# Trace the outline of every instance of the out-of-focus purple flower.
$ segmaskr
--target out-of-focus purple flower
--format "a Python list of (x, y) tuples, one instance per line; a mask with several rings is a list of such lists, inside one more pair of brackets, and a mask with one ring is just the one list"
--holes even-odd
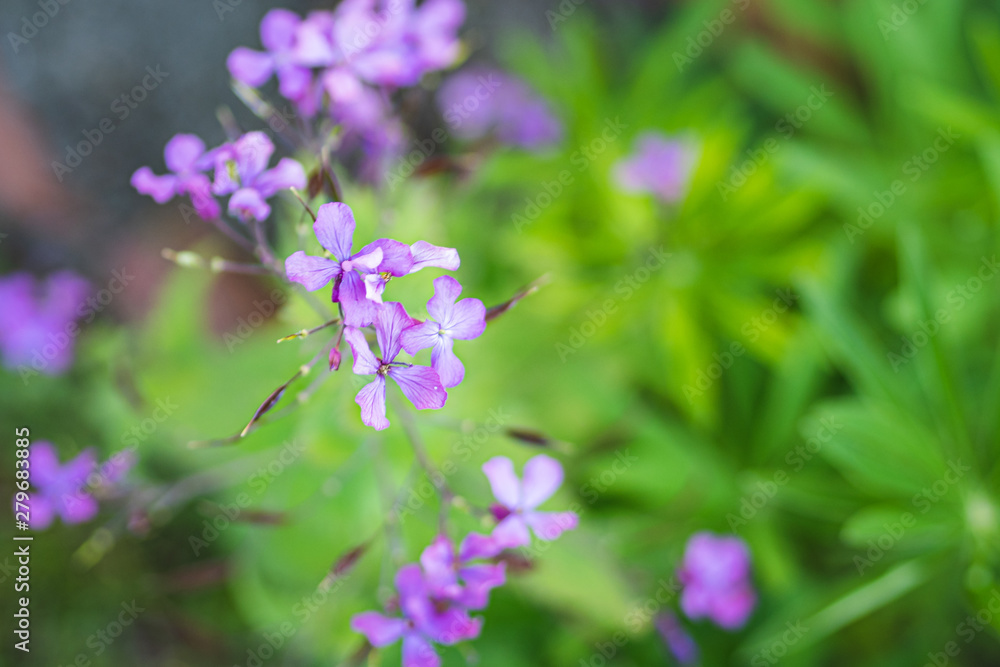
[(688, 542), (678, 576), (684, 587), (681, 598), (681, 608), (688, 617), (694, 619), (706, 617), (725, 629), (732, 630), (742, 627), (753, 610), (756, 603), (756, 596), (750, 580), (750, 552), (745, 542), (737, 536), (718, 536), (709, 532), (699, 532), (692, 536)]
[(277, 75), (280, 94), (294, 103), (306, 102), (313, 93), (313, 74), (310, 68), (301, 62), (301, 48), (297, 43), (302, 19), (293, 12), (283, 9), (274, 9), (267, 13), (261, 22), (260, 31), (261, 42), (266, 50), (262, 52), (243, 47), (236, 48), (227, 58), (227, 66), (234, 79), (249, 86), (257, 88), (267, 82), (273, 75)]
[(470, 610), (484, 609), (487, 605), (490, 590), (505, 583), (505, 563), (476, 563), (476, 559), (493, 557), (499, 550), (492, 539), (487, 536), (474, 533), (466, 537), (456, 553), (454, 544), (444, 535), (438, 536), (421, 554), (420, 561), (429, 589), (435, 598), (448, 600)]
[(502, 143), (531, 150), (542, 149), (557, 143), (562, 137), (562, 126), (546, 102), (529, 88), (523, 81), (497, 70), (482, 68), (470, 68), (451, 76), (442, 86), (437, 97), (439, 107), (452, 131), (457, 137), (467, 140), (479, 139), (491, 132)]
[(353, 238), (356, 225), (352, 210), (347, 204), (336, 202), (322, 205), (317, 212), (317, 218), (313, 226), (314, 232), (321, 246), (332, 255), (333, 259), (307, 255), (302, 251), (297, 251), (287, 258), (285, 266), (288, 278), (303, 285), (308, 291), (314, 291), (333, 281), (332, 301), (342, 303), (345, 325), (353, 327), (369, 326), (374, 321), (377, 303), (368, 298), (364, 276), (376, 273), (386, 273), (396, 276), (403, 276), (410, 272), (413, 262), (409, 247), (400, 242), (387, 239), (378, 240), (353, 253)]
[(374, 647), (383, 647), (402, 639), (402, 667), (437, 667), (442, 663), (431, 642), (448, 646), (477, 637), (481, 631), (482, 619), (470, 617), (466, 608), (446, 597), (438, 597), (436, 588), (430, 585), (419, 565), (411, 564), (400, 568), (395, 580), (401, 617), (390, 617), (374, 611), (363, 612), (354, 616), (351, 621), (351, 629), (366, 636)]
[(618, 185), (628, 192), (652, 194), (664, 202), (675, 202), (684, 198), (696, 160), (695, 149), (684, 139), (672, 138), (657, 132), (644, 132), (637, 140), (635, 150), (632, 155), (617, 162), (613, 169), (613, 176)]
[(465, 368), (452, 349), (454, 339), (467, 340), (478, 338), (486, 329), (486, 308), (479, 299), (469, 298), (457, 301), (462, 289), (460, 283), (450, 276), (442, 276), (434, 280), (435, 295), (428, 301), (427, 308), (431, 319), (417, 324), (405, 330), (401, 337), (401, 345), (411, 355), (429, 347), (433, 348), (432, 353), (432, 366), (438, 373), (444, 386), (449, 388), (459, 385), (464, 378)]
[(661, 612), (656, 618), (655, 626), (661, 637), (668, 648), (681, 665), (692, 665), (697, 663), (699, 658), (699, 648), (692, 638), (679, 623), (675, 615), (669, 611)]
[(390, 425), (386, 415), (386, 376), (391, 377), (417, 409), (438, 409), (444, 406), (447, 394), (436, 371), (430, 367), (420, 366), (394, 361), (402, 348), (399, 339), (403, 330), (414, 323), (399, 303), (386, 303), (378, 306), (374, 324), (382, 358), (375, 358), (363, 333), (354, 327), (346, 327), (344, 336), (350, 345), (354, 359), (353, 372), (359, 375), (376, 375), (375, 380), (363, 388), (355, 399), (361, 409), (362, 423), (382, 431)]
[(282, 158), (274, 168), (266, 169), (274, 150), (274, 145), (268, 136), (261, 132), (249, 132), (230, 144), (226, 144), (215, 151), (215, 180), (211, 190), (217, 194), (223, 195), (232, 193), (228, 206), (229, 213), (245, 221), (252, 219), (262, 221), (270, 215), (270, 207), (265, 200), (273, 196), (280, 190), (290, 188), (304, 188), (306, 184), (305, 172), (300, 163), (290, 158)]
[(79, 331), (76, 321), (82, 314), (90, 287), (87, 281), (70, 271), (63, 271), (52, 275), (44, 281), (38, 281), (28, 273), (15, 273), (0, 279), (0, 352), (5, 366), (12, 369), (22, 366), (29, 366), (35, 371), (53, 375), (63, 373), (72, 363), (75, 338)]
[(578, 516), (572, 512), (539, 512), (536, 508), (553, 495), (563, 481), (563, 470), (560, 462), (543, 454), (532, 458), (524, 466), (523, 479), (519, 480), (515, 474), (513, 462), (507, 457), (495, 457), (484, 463), (482, 468), (490, 483), (494, 496), (499, 503), (490, 508), (499, 522), (490, 537), (502, 548), (514, 548), (530, 544), (531, 538), (529, 528), (541, 539), (548, 541), (554, 540), (564, 531), (574, 529), (578, 523)]
[(166, 166), (171, 173), (159, 177), (147, 166), (141, 167), (132, 175), (131, 184), (140, 193), (150, 196), (158, 203), (162, 204), (179, 195), (188, 195), (197, 214), (204, 219), (215, 219), (221, 214), (219, 205), (212, 195), (210, 178), (204, 174), (214, 165), (214, 152), (206, 152), (205, 144), (199, 137), (189, 134), (178, 134), (167, 143), (164, 152)]
[(28, 458), (31, 484), (38, 490), (29, 494), (30, 523), (31, 529), (44, 530), (58, 516), (67, 524), (83, 523), (94, 517), (98, 510), (98, 502), (84, 490), (89, 476), (95, 465), (93, 451), (86, 450), (60, 467), (57, 453), (51, 442), (37, 441), (31, 445)]

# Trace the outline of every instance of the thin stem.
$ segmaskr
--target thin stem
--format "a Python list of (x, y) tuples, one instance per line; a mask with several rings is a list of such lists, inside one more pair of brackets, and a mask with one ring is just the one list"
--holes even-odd
[(416, 426), (413, 416), (405, 407), (400, 405), (400, 401), (393, 396), (394, 407), (403, 424), (403, 430), (411, 444), (418, 462), (430, 479), (433, 486), (438, 489), (441, 496), (441, 503), (439, 519), (439, 528), (441, 532), (445, 532), (448, 509), (456, 497), (445, 477), (432, 462), (427, 453), (426, 448)]
[(165, 247), (161, 252), (161, 256), (185, 268), (195, 268), (208, 270), (214, 273), (233, 273), (259, 275), (270, 275), (270, 270), (266, 267), (256, 264), (243, 263), (230, 261), (217, 256), (207, 259), (191, 251), (182, 251), (178, 252)]
[(252, 242), (246, 237), (238, 232), (223, 220), (219, 216), (208, 221), (222, 233), (242, 248), (252, 254), (254, 253), (254, 247)]

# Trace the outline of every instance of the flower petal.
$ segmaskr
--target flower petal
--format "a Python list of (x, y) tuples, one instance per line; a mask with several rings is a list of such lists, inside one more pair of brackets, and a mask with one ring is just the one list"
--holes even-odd
[(450, 319), (452, 310), (456, 301), (462, 292), (462, 285), (451, 276), (442, 276), (434, 279), (434, 296), (427, 302), (428, 313), (437, 321), (443, 325)]
[(229, 54), (226, 63), (228, 69), (233, 79), (253, 88), (261, 87), (272, 76), (274, 63), (273, 57), (269, 54), (257, 51), (244, 47), (238, 47)]
[(364, 635), (373, 646), (382, 647), (399, 640), (403, 635), (407, 627), (406, 621), (401, 618), (388, 617), (373, 611), (356, 614), (350, 621), (351, 629)]
[(455, 567), (455, 547), (446, 535), (439, 535), (430, 545), (423, 550), (420, 557), (420, 564), (432, 593), (438, 596), (448, 596), (460, 593)]
[(423, 268), (434, 267), (453, 271), (458, 269), (460, 265), (460, 260), (457, 250), (453, 248), (438, 247), (424, 241), (418, 241), (410, 246), (413, 263), (409, 273), (415, 273)]
[(283, 9), (273, 9), (264, 16), (260, 25), (260, 33), (261, 43), (271, 52), (291, 49), (294, 43), (296, 31), (302, 21), (298, 15), (291, 11)]
[(352, 210), (348, 205), (338, 202), (324, 204), (318, 208), (316, 221), (313, 226), (314, 232), (322, 247), (333, 254), (339, 261), (344, 261), (350, 258), (355, 228), (355, 221)]
[(164, 155), (167, 168), (172, 172), (177, 173), (194, 170), (199, 159), (204, 154), (206, 147), (204, 143), (198, 136), (191, 134), (178, 134), (169, 140), (165, 147)]
[(343, 273), (337, 296), (344, 313), (345, 325), (356, 327), (370, 326), (375, 320), (379, 305), (366, 298), (366, 288), (362, 278), (354, 270)]
[(360, 271), (366, 273), (374, 271), (378, 268), (382, 261), (383, 254), (381, 249), (376, 247), (370, 251), (356, 254), (349, 260), (344, 263), (345, 269), (349, 267)]
[(29, 525), (32, 530), (44, 530), (52, 523), (56, 515), (55, 509), (52, 502), (41, 493), (33, 492), (29, 494)]
[(38, 441), (30, 445), (28, 456), (28, 462), (32, 484), (38, 488), (44, 488), (58, 482), (60, 470), (58, 455), (53, 445), (46, 441)]
[(499, 456), (491, 459), (483, 464), (482, 469), (489, 481), (495, 498), (503, 505), (509, 509), (517, 508), (520, 497), (520, 482), (515, 474), (513, 462), (507, 457)]
[(387, 374), (394, 379), (404, 394), (417, 409), (439, 409), (443, 407), (447, 398), (447, 393), (444, 388), (437, 373), (431, 368), (423, 366), (412, 366), (408, 367), (391, 367)]
[(353, 367), (353, 373), (360, 375), (371, 375), (377, 373), (380, 366), (378, 361), (371, 351), (363, 332), (356, 328), (349, 326), (345, 328), (344, 337), (350, 346), (354, 360)]
[(486, 330), (486, 309), (481, 300), (473, 298), (467, 298), (459, 301), (451, 308), (446, 319), (440, 321), (443, 329), (449, 337), (457, 339), (466, 340), (477, 338)]
[(484, 535), (479, 533), (470, 533), (463, 540), (459, 548), (459, 560), (463, 562), (478, 559), (491, 558), (496, 555), (502, 550), (491, 536)]
[(519, 515), (515, 514), (511, 514), (497, 525), (492, 532), (491, 536), (502, 549), (515, 548), (529, 545), (531, 542), (531, 537), (524, 519)]
[(382, 298), (387, 282), (383, 275), (378, 273), (373, 273), (365, 276), (364, 281), (366, 292), (366, 298), (376, 303), (383, 304)]
[(403, 348), (409, 354), (413, 355), (422, 350), (434, 346), (439, 337), (440, 325), (433, 321), (428, 320), (424, 322), (419, 322), (408, 328), (403, 331), (400, 336), (400, 342)]
[(463, 567), (459, 570), (459, 575), (465, 585), (457, 602), (469, 610), (483, 609), (487, 606), (490, 591), (494, 588), (505, 584), (506, 563), (497, 564), (480, 564)]
[(529, 460), (524, 467), (521, 503), (522, 507), (532, 509), (536, 507), (552, 496), (562, 483), (564, 475), (562, 466), (559, 462), (545, 454), (540, 454)]
[(271, 209), (261, 194), (256, 189), (247, 187), (239, 189), (230, 198), (228, 205), (228, 210), (230, 214), (245, 222), (252, 219), (259, 221), (265, 220), (269, 217)]
[(387, 363), (395, 360), (401, 349), (400, 336), (403, 331), (413, 325), (414, 321), (409, 316), (401, 304), (394, 302), (387, 302), (378, 307), (378, 311), (375, 320), (376, 334), (383, 361)]
[(97, 501), (93, 497), (86, 493), (82, 492), (64, 494), (61, 498), (61, 503), (58, 511), (63, 520), (67, 524), (74, 524), (88, 521), (96, 515), (99, 509)]
[(440, 667), (441, 660), (431, 644), (420, 634), (411, 632), (405, 635), (403, 639), (402, 660), (402, 667)]
[(536, 512), (527, 512), (524, 517), (525, 522), (531, 527), (537, 537), (546, 541), (551, 541), (557, 538), (565, 531), (575, 529), (578, 524), (578, 516), (572, 512)]
[(449, 388), (459, 385), (464, 378), (465, 371), (464, 366), (452, 350), (452, 339), (446, 336), (438, 336), (432, 352), (432, 366), (438, 373), (444, 387)]
[(385, 378), (379, 374), (375, 380), (361, 389), (357, 395), (355, 401), (361, 408), (361, 418), (363, 423), (378, 430), (383, 430), (391, 424), (386, 417), (385, 390)]
[(314, 291), (321, 288), (337, 277), (341, 271), (339, 263), (325, 258), (306, 255), (303, 251), (297, 251), (287, 258), (285, 264), (286, 274), (289, 280), (300, 283), (309, 291)]
[(173, 175), (156, 176), (147, 165), (138, 169), (131, 177), (130, 183), (139, 193), (152, 197), (157, 203), (162, 204), (170, 200), (175, 194), (178, 181), (177, 177)]
[(405, 276), (409, 273), (413, 263), (410, 247), (398, 241), (390, 239), (379, 239), (365, 246), (359, 254), (372, 252), (376, 248), (381, 248), (383, 255), (383, 259), (377, 270), (381, 272), (388, 272), (397, 277)]
[(306, 178), (304, 170), (301, 164), (292, 158), (282, 158), (275, 167), (262, 173), (256, 181), (255, 186), (265, 198), (270, 197), (281, 190), (291, 188), (304, 189), (306, 185)]
[(270, 138), (264, 133), (259, 131), (253, 131), (245, 134), (234, 143), (235, 159), (238, 173), (243, 185), (255, 184), (257, 179), (266, 169), (274, 150), (274, 145)]

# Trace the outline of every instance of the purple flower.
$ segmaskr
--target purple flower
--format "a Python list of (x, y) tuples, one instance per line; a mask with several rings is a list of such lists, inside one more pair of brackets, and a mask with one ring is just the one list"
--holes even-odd
[(455, 135), (466, 140), (479, 139), (492, 132), (501, 143), (532, 150), (545, 148), (558, 142), (562, 135), (562, 126), (545, 101), (533, 92), (523, 81), (497, 70), (482, 68), (471, 68), (451, 76), (440, 89), (437, 98), (439, 107)]
[(301, 62), (303, 47), (298, 44), (298, 36), (302, 20), (298, 15), (286, 9), (273, 9), (265, 15), (260, 25), (260, 39), (266, 51), (262, 52), (243, 47), (236, 48), (227, 58), (227, 67), (235, 80), (255, 88), (267, 82), (273, 75), (277, 75), (281, 95), (294, 103), (306, 103), (314, 93), (312, 71)]
[(54, 375), (64, 372), (72, 364), (74, 341), (79, 331), (76, 321), (80, 315), (91, 287), (88, 282), (71, 271), (63, 271), (52, 275), (43, 282), (26, 273), (15, 273), (0, 279), (0, 352), (7, 367), (13, 369), (19, 366), (31, 366), (34, 370)]
[(177, 134), (167, 144), (164, 152), (165, 162), (170, 174), (157, 177), (148, 166), (141, 167), (132, 175), (131, 184), (140, 193), (150, 196), (158, 203), (163, 204), (178, 195), (189, 195), (196, 212), (202, 219), (214, 219), (220, 215), (220, 208), (211, 191), (211, 182), (204, 172), (212, 167), (214, 159), (214, 152), (206, 152), (204, 142), (193, 134)]
[(30, 523), (31, 529), (42, 530), (48, 527), (57, 515), (61, 517), (64, 523), (73, 524), (88, 521), (96, 515), (99, 507), (95, 499), (84, 491), (89, 476), (95, 465), (95, 461), (92, 451), (86, 450), (61, 467), (55, 448), (50, 442), (39, 441), (31, 444), (28, 458), (31, 484), (38, 490), (29, 495)]
[(665, 202), (673, 202), (683, 199), (695, 164), (694, 150), (687, 141), (671, 138), (657, 132), (646, 132), (638, 137), (636, 150), (631, 156), (616, 163), (613, 172), (614, 179), (626, 191), (636, 193), (650, 193)]
[(681, 665), (692, 665), (698, 662), (699, 656), (699, 648), (692, 638), (679, 623), (675, 615), (668, 610), (659, 614), (654, 623), (657, 630), (670, 651)]
[[(362, 79), (377, 85), (395, 87), (415, 85), (426, 72), (448, 67), (456, 61), (462, 48), (456, 34), (465, 17), (465, 6), (461, 0), (427, 0), (416, 8), (414, 0), (403, 0), (395, 5), (389, 3), (382, 12), (375, 12), (370, 0), (346, 2), (345, 15), (350, 12), (353, 31), (353, 41), (348, 40), (350, 27), (339, 34), (339, 44), (347, 61)], [(375, 33), (365, 39), (359, 39), (359, 33)]]
[(438, 536), (422, 553), (420, 561), (429, 589), (435, 598), (448, 600), (470, 610), (478, 610), (487, 607), (489, 591), (505, 582), (506, 563), (477, 563), (473, 561), (483, 558), (491, 558), (501, 551), (492, 539), (484, 535), (472, 533), (464, 539), (457, 553), (453, 544), (445, 535)]
[(356, 224), (351, 207), (342, 203), (328, 203), (319, 207), (313, 229), (319, 243), (333, 258), (309, 256), (302, 251), (297, 251), (287, 258), (285, 266), (288, 279), (303, 285), (308, 291), (314, 291), (333, 281), (332, 301), (341, 303), (344, 313), (345, 325), (353, 327), (369, 326), (374, 321), (377, 303), (368, 299), (364, 276), (379, 272), (401, 277), (410, 272), (413, 262), (409, 247), (402, 243), (388, 239), (381, 239), (366, 246), (357, 253), (352, 253), (353, 239)]
[(282, 158), (274, 168), (266, 169), (274, 150), (274, 145), (268, 136), (261, 132), (249, 132), (230, 144), (226, 144), (215, 151), (216, 171), (212, 191), (221, 195), (232, 193), (228, 206), (229, 213), (245, 221), (252, 219), (262, 221), (270, 215), (270, 207), (265, 200), (276, 194), (279, 190), (289, 188), (304, 188), (306, 184), (305, 172), (298, 162), (290, 158)]
[(365, 635), (371, 644), (376, 647), (386, 646), (402, 639), (402, 667), (439, 667), (441, 661), (432, 644), (452, 645), (461, 641), (477, 637), (481, 631), (482, 619), (470, 617), (467, 610), (447, 597), (441, 597), (418, 565), (410, 564), (401, 568), (397, 574), (395, 582), (399, 598), (398, 605), (403, 617), (390, 617), (374, 611), (363, 612), (354, 616), (351, 621), (351, 629)]
[(386, 376), (392, 378), (399, 386), (405, 396), (419, 409), (440, 409), (445, 403), (447, 394), (436, 371), (429, 367), (419, 366), (394, 361), (401, 350), (400, 335), (405, 328), (412, 325), (413, 321), (399, 303), (386, 303), (378, 306), (374, 324), (377, 338), (382, 357), (377, 359), (372, 353), (363, 333), (354, 327), (346, 327), (344, 335), (351, 348), (354, 358), (353, 370), (356, 375), (376, 375), (375, 380), (363, 388), (356, 397), (356, 403), (361, 407), (362, 423), (381, 431), (390, 425), (386, 417)]
[(535, 509), (553, 495), (563, 481), (563, 470), (561, 464), (553, 458), (543, 454), (530, 459), (525, 465), (522, 481), (517, 478), (512, 461), (506, 457), (495, 457), (484, 463), (482, 468), (490, 483), (495, 497), (499, 503), (491, 509), (499, 522), (491, 536), (502, 549), (530, 545), (529, 527), (541, 540), (552, 541), (566, 530), (571, 530), (577, 526), (578, 518), (574, 512), (540, 512)]
[(442, 276), (434, 280), (435, 295), (428, 301), (427, 308), (431, 319), (408, 328), (401, 334), (401, 345), (411, 355), (432, 346), (432, 366), (438, 373), (444, 386), (450, 388), (459, 385), (464, 378), (464, 366), (452, 350), (454, 339), (467, 340), (478, 338), (486, 329), (486, 308), (480, 300), (472, 298), (456, 301), (462, 290), (460, 283), (450, 276)]
[(681, 598), (681, 608), (688, 617), (694, 619), (707, 617), (723, 628), (733, 631), (744, 624), (755, 606), (756, 596), (750, 581), (750, 555), (748, 547), (742, 539), (734, 536), (716, 536), (708, 531), (694, 534), (687, 543), (683, 560), (678, 576), (684, 587)]

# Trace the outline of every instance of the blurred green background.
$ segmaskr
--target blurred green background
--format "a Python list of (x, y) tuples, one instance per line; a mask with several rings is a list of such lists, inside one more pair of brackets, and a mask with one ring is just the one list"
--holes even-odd
[[(539, 450), (507, 433), (512, 428), (542, 432), (567, 469), (567, 482), (548, 508), (578, 507), (582, 522), (494, 593), (480, 640), (442, 652), (446, 665), (672, 665), (651, 620), (677, 600), (665, 590), (692, 531), (740, 534), (751, 546), (759, 605), (746, 628), (732, 635), (706, 623), (689, 624), (707, 665), (996, 665), (1000, 618), (988, 605), (1000, 597), (997, 452), (1000, 398), (998, 220), (1000, 205), (1000, 12), (993, 2), (757, 0), (652, 6), (531, 3), (544, 35), (509, 28), (491, 36), (487, 57), (526, 80), (551, 103), (566, 128), (559, 148), (537, 154), (499, 148), (467, 174), (420, 177), (383, 194), (346, 183), (361, 239), (384, 233), (409, 243), (421, 239), (459, 249), (464, 295), (496, 305), (544, 274), (549, 282), (458, 350), (468, 374), (443, 411), (418, 415), (433, 460), (457, 464), (450, 485), (478, 505), (491, 501), (479, 464), (498, 453), (522, 463)], [(4, 665), (338, 665), (363, 643), (348, 627), (350, 615), (378, 605), (393, 557), (381, 536), (381, 520), (396, 491), (416, 510), (403, 524), (403, 559), (413, 560), (436, 531), (437, 500), (419, 495), (423, 479), (399, 425), (378, 434), (360, 424), (349, 369), (291, 389), (276, 413), (308, 387), (309, 399), (232, 446), (189, 448), (187, 443), (238, 433), (263, 398), (320, 350), (320, 339), (275, 343), (276, 338), (319, 323), (304, 302), (292, 295), (263, 326), (240, 329), (258, 307), (248, 295), (220, 321), (218, 279), (162, 264), (141, 317), (109, 316), (84, 329), (72, 372), (56, 378), (0, 374), (2, 422), (58, 444), (64, 457), (90, 446), (109, 456), (139, 427), (133, 507), (106, 505), (98, 519), (80, 527), (57, 524), (36, 538), (32, 572), (33, 651), (25, 657), (3, 643)], [(612, 165), (632, 151), (635, 136), (649, 128), (692, 138), (699, 151), (688, 197), (672, 206), (620, 191), (610, 177)], [(334, 561), (371, 539), (367, 552), (327, 594), (316, 592)], [(426, 301), (433, 277), (425, 272), (393, 285), (393, 297), (407, 304)], [(288, 202), (277, 211), (284, 255), (293, 251), (301, 210)], [(143, 610), (113, 643), (97, 639), (132, 601)], [(573, 179), (549, 205), (531, 208), (566, 169)], [(268, 300), (277, 283), (227, 278), (249, 283), (253, 298)], [(398, 665), (398, 647), (379, 652), (370, 664)], [(638, 271), (657, 250), (670, 256), (655, 271)], [(217, 239), (205, 235), (192, 248), (221, 253)], [(138, 233), (165, 245), (151, 217)], [(790, 623), (806, 629), (793, 643), (781, 638)], [(34, 268), (17, 255), (6, 255), (6, 268)], [(474, 519), (455, 512), (456, 525), (481, 529)], [(148, 421), (158, 404), (171, 406), (161, 422)], [(13, 576), (4, 569), (5, 605)], [(620, 631), (625, 645), (607, 648)]]

